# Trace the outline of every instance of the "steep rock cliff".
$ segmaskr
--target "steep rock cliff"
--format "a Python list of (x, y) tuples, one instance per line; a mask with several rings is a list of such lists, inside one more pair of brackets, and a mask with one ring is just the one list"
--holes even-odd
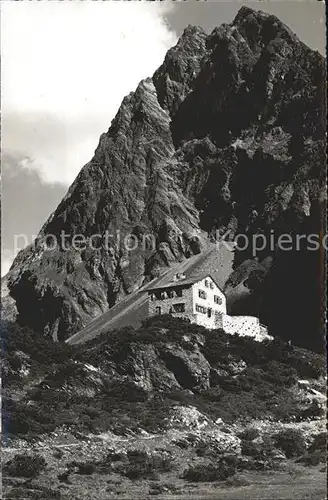
[[(10, 296), (16, 300), (19, 322), (62, 339), (74, 333), (157, 273), (161, 268), (200, 252), (205, 238), (219, 232), (231, 240), (236, 235), (275, 234), (320, 233), (322, 229), (323, 187), (325, 183), (325, 125), (324, 98), (325, 61), (320, 54), (311, 50), (274, 16), (242, 7), (232, 24), (216, 27), (209, 36), (197, 27), (187, 27), (177, 45), (169, 50), (162, 65), (151, 78), (141, 82), (135, 92), (125, 98), (108, 131), (102, 135), (92, 160), (85, 165), (56, 210), (42, 228), (34, 246), (23, 250), (17, 257), (7, 279)], [(281, 252), (271, 243), (255, 256), (252, 245), (235, 253), (235, 273), (225, 287), (233, 311), (258, 314), (276, 334), (310, 344), (305, 338), (312, 335), (317, 341), (320, 328), (320, 284), (323, 274), (319, 252), (297, 251)], [(74, 235), (81, 234), (89, 241), (96, 233), (100, 242), (106, 233), (112, 235), (106, 248), (102, 245), (98, 250), (62, 249), (59, 243), (62, 232), (68, 233), (67, 245)], [(127, 250), (124, 237), (131, 234), (138, 243), (136, 250)], [(49, 234), (56, 236), (57, 247), (51, 250), (44, 248)]]

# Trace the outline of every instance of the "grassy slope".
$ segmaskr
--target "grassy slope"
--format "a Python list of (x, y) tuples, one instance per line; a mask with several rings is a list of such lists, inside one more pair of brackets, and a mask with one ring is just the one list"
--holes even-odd
[[(319, 419), (309, 422), (302, 416), (314, 387), (319, 388), (324, 368), (323, 359), (317, 354), (279, 342), (268, 345), (256, 343), (249, 339), (227, 337), (220, 332), (210, 332), (195, 325), (169, 317), (151, 319), (137, 330), (120, 330), (97, 337), (85, 345), (62, 346), (13, 326), (6, 342), (5, 371), (11, 376), (4, 378), (5, 389), (10, 395), (15, 394), (17, 405), (9, 421), (18, 416), (16, 430), (28, 423), (30, 429), (21, 433), (19, 441), (12, 433), (5, 447), (5, 462), (17, 453), (39, 453), (46, 459), (47, 469), (29, 483), (21, 478), (4, 476), (5, 487), (4, 498), (56, 499), (53, 492), (48, 496), (43, 489), (49, 486), (65, 500), (104, 500), (109, 498), (142, 499), (151, 498), (150, 491), (155, 485), (170, 485), (166, 493), (156, 498), (239, 500), (324, 500), (325, 476), (321, 465), (306, 468), (289, 459), (276, 463), (269, 471), (239, 470), (230, 480), (213, 483), (190, 483), (180, 477), (186, 467), (209, 459), (197, 453), (197, 446), (190, 444), (185, 449), (173, 442), (179, 436), (185, 439), (192, 434), (202, 440), (206, 434), (202, 429), (198, 434), (193, 427), (165, 429), (162, 425), (174, 406), (192, 405), (212, 422), (220, 416), (223, 420), (216, 432), (238, 436), (240, 430), (252, 425), (271, 436), (281, 429), (299, 429), (302, 435), (323, 432)], [(199, 342), (199, 348), (212, 367), (220, 366), (223, 374), (215, 384), (206, 390), (193, 389), (194, 394), (184, 390), (150, 394), (131, 390), (135, 374), (132, 369), (134, 365), (146, 375), (148, 348), (153, 348), (157, 354), (151, 361), (152, 369), (156, 365), (168, 373), (161, 361), (161, 349), (171, 345), (177, 353), (180, 349), (187, 362), (195, 353), (185, 342), (186, 335)], [(56, 476), (64, 472), (72, 460), (95, 463), (112, 448), (124, 448), (171, 451), (175, 458), (172, 471), (162, 471), (153, 478), (132, 480), (109, 466), (105, 473), (95, 472), (89, 475), (71, 473), (68, 484)], [(313, 379), (308, 389), (297, 386), (297, 379)], [(230, 370), (239, 366), (242, 359), (246, 365), (234, 375)], [(291, 423), (274, 422), (273, 415)], [(27, 374), (19, 374), (21, 361)], [(147, 429), (153, 435), (140, 433), (140, 429)], [(296, 413), (301, 421), (293, 423)], [(42, 378), (46, 385), (42, 388), (39, 384)], [(265, 420), (258, 423), (256, 414)], [(4, 434), (9, 429), (4, 422)], [(120, 375), (116, 380), (115, 370)], [(107, 381), (104, 387), (100, 380)]]
[[(310, 468), (297, 464), (292, 460), (288, 460), (277, 466), (277, 470), (261, 471), (242, 471), (225, 481), (210, 483), (203, 482), (199, 483), (186, 482), (180, 477), (181, 471), (195, 460), (192, 450), (175, 450), (176, 462), (174, 468), (151, 479), (132, 480), (109, 469), (102, 473), (93, 473), (89, 475), (70, 474), (68, 483), (59, 481), (57, 476), (65, 471), (67, 464), (75, 460), (80, 461), (90, 460), (94, 462), (104, 453), (114, 445), (111, 441), (101, 449), (101, 445), (91, 442), (79, 443), (72, 447), (60, 447), (45, 442), (38, 446), (37, 452), (45, 458), (47, 463), (47, 469), (28, 484), (23, 478), (8, 477), (4, 472), (4, 498), (30, 498), (44, 500), (48, 498), (55, 500), (55, 496), (48, 497), (43, 493), (40, 498), (33, 493), (29, 497), (27, 489), (37, 491), (50, 485), (53, 492), (61, 493), (61, 499), (68, 500), (107, 500), (111, 498), (119, 498), (132, 500), (153, 498), (149, 493), (154, 487), (163, 485), (167, 490), (155, 498), (183, 500), (191, 499), (220, 500), (324, 500), (326, 496), (326, 474), (321, 464)], [(134, 450), (145, 445), (146, 439), (141, 437), (130, 441)], [(17, 452), (13, 450), (4, 449), (5, 461)], [(9, 491), (16, 491), (17, 496), (7, 495)], [(63, 456), (58, 457), (59, 449)]]

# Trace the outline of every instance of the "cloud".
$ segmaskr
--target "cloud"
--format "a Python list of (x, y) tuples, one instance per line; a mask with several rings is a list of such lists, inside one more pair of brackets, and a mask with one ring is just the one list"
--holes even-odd
[(151, 75), (163, 60), (166, 52), (176, 41), (176, 35), (170, 31), (163, 19), (164, 12), (170, 8), (169, 3), (149, 2), (4, 2), (2, 6), (2, 98), (3, 150), (22, 153), (31, 159), (31, 167), (36, 168), (45, 181), (71, 183), (82, 166), (91, 159), (101, 133), (107, 130), (124, 96), (134, 89), (141, 79)]
[(14, 235), (25, 233), (30, 241), (59, 202), (83, 165), (91, 159), (98, 144), (100, 134), (107, 130), (119, 107), (124, 96), (136, 88), (140, 80), (151, 75), (162, 62), (169, 47), (175, 44), (176, 37), (164, 20), (164, 16), (174, 5), (170, 2), (97, 2), (77, 1), (65, 2), (52, 0), (41, 2), (1, 2), (1, 35), (2, 69), (1, 95), (2, 125), (2, 275), (7, 271), (16, 252), (14, 248)]
[(18, 250), (31, 243), (48, 215), (54, 211), (59, 201), (65, 194), (68, 186), (58, 183), (51, 184), (43, 182), (38, 172), (29, 167), (29, 158), (13, 155), (3, 154), (2, 159), (2, 224), (1, 245), (2, 249), (1, 256), (1, 274), (5, 275), (18, 251)]
[(9, 270), (11, 266), (12, 262), (12, 257), (8, 258), (4, 257), (2, 257), (1, 264), (1, 277), (5, 276)]
[(103, 120), (97, 116), (87, 115), (81, 118), (77, 117), (59, 117), (45, 112), (31, 113), (8, 112), (3, 118), (2, 127), (3, 139), (2, 143), (4, 152), (19, 157), (21, 162), (27, 159), (23, 166), (27, 169), (37, 171), (44, 182), (49, 183), (59, 182), (68, 185), (73, 181), (76, 175), (86, 162), (90, 160), (97, 145), (100, 133), (105, 130)]

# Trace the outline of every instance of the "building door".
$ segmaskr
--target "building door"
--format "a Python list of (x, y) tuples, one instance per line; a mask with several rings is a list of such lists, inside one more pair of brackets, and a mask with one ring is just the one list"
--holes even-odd
[(207, 316), (210, 318), (212, 315), (212, 309), (210, 308), (208, 308), (207, 312)]
[(159, 306), (158, 305), (155, 309), (155, 314), (157, 315), (161, 315), (161, 307)]

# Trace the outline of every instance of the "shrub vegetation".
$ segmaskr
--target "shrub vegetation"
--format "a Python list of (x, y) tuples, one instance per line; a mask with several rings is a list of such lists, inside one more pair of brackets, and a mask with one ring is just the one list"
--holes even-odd
[(30, 478), (34, 478), (38, 476), (46, 467), (46, 461), (42, 456), (38, 455), (16, 454), (13, 459), (6, 463), (4, 467), (4, 472), (10, 476)]
[[(300, 378), (318, 378), (325, 373), (325, 365), (322, 357), (315, 353), (291, 346), (278, 339), (273, 342), (255, 342), (249, 338), (225, 335), (221, 330), (209, 331), (202, 327), (171, 316), (149, 318), (137, 331), (130, 327), (104, 334), (81, 346), (72, 347), (66, 344), (59, 344), (26, 328), (7, 323), (4, 336), (5, 392), (3, 401), (3, 418), (5, 433), (11, 435), (23, 435), (32, 439), (43, 433), (51, 432), (63, 425), (74, 431), (100, 433), (109, 429), (123, 435), (127, 429), (156, 431), (163, 428), (171, 407), (178, 404), (195, 406), (198, 410), (211, 418), (232, 422), (242, 419), (274, 418), (287, 421), (322, 415), (322, 408), (314, 404), (306, 409), (298, 407), (291, 387)], [(191, 377), (194, 386), (179, 389), (174, 386), (158, 391), (153, 381), (155, 392), (148, 392), (135, 382), (135, 372), (137, 365), (145, 356), (145, 346), (151, 345), (157, 358), (156, 370), (168, 369), (161, 354), (167, 343), (183, 352), (187, 361), (191, 356), (186, 347), (186, 336), (190, 345), (197, 343), (199, 350), (211, 366), (213, 372), (218, 374), (210, 387), (200, 389), (196, 382), (198, 377)], [(26, 385), (19, 372), (23, 358), (28, 359), (31, 372)], [(6, 396), (15, 383), (22, 395), (18, 401)], [(87, 372), (86, 364), (94, 366), (97, 372)], [(233, 367), (242, 367), (232, 376)], [(43, 381), (33, 386), (33, 378)]]

